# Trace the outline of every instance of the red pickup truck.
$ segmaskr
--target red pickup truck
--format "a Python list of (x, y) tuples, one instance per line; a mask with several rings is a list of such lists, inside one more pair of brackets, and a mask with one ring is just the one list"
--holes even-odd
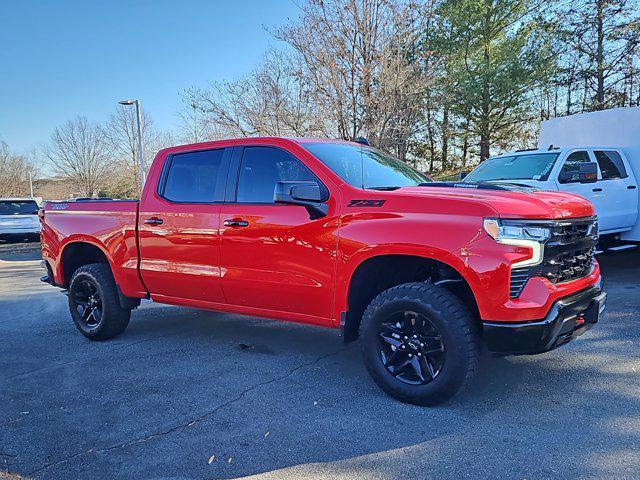
[(48, 270), (42, 280), (67, 290), (71, 317), (82, 334), (93, 340), (104, 340), (124, 332), (133, 309), (143, 300), (293, 321), (341, 329), (346, 342), (359, 337), (365, 364), (376, 383), (386, 392), (403, 401), (431, 406), (449, 399), (473, 377), (482, 344), (498, 354), (528, 354), (544, 352), (563, 344), (595, 325), (604, 306), (606, 295), (600, 288), (600, 269), (593, 255), (598, 233), (593, 206), (582, 197), (512, 185), (438, 183), (379, 150), (357, 143), (316, 139), (249, 138), (174, 147), (160, 151), (154, 160), (140, 201), (98, 199), (47, 203), (41, 213), (43, 266)]

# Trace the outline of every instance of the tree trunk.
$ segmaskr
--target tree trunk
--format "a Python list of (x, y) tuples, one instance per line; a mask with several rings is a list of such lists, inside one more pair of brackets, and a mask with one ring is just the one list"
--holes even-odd
[(466, 168), (468, 152), (468, 124), (467, 124), (463, 127), (464, 129), (463, 139), (462, 154), (462, 168)]
[(489, 135), (484, 133), (482, 133), (480, 137), (480, 161), (482, 162), (488, 158), (489, 158), (490, 154), (490, 142)]
[(596, 106), (596, 110), (603, 110), (605, 98), (604, 91), (604, 43), (603, 20), (604, 0), (597, 0), (597, 13), (596, 17), (597, 27), (597, 51), (596, 55), (597, 73), (597, 85)]
[(570, 115), (571, 113), (572, 101), (572, 94), (574, 79), (573, 71), (572, 70), (567, 80), (567, 84), (566, 107), (566, 115)]
[(434, 167), (435, 151), (435, 147), (434, 134), (432, 120), (432, 110), (431, 101), (428, 97), (427, 104), (426, 114), (427, 126), (427, 132), (429, 139), (429, 150), (430, 154), (429, 173), (433, 172)]
[[(490, 94), (488, 80), (483, 77), (482, 98), (482, 104), (481, 108), (482, 112), (482, 117), (480, 123), (480, 161), (482, 162), (488, 158), (490, 154)], [(485, 38), (484, 47), (484, 62), (486, 66), (486, 71), (490, 71), (490, 40)]]
[(445, 99), (443, 110), (442, 133), (442, 156), (441, 154), (442, 169), (445, 170), (448, 164), (448, 151), (449, 129), (449, 102)]

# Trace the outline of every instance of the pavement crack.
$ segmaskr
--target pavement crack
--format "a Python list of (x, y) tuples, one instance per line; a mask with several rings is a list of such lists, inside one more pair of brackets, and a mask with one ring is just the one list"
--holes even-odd
[(318, 357), (311, 361), (299, 365), (291, 369), (284, 374), (273, 378), (250, 386), (239, 392), (236, 396), (212, 409), (185, 423), (177, 425), (167, 430), (140, 437), (130, 441), (101, 448), (92, 448), (81, 451), (66, 457), (44, 465), (27, 475), (32, 476), (50, 468), (70, 461), (80, 456), (90, 453), (103, 453), (113, 451), (147, 442), (153, 439), (169, 435), (179, 430), (190, 427), (214, 415), (220, 410), (241, 400), (249, 393), (261, 387), (284, 380), (303, 368), (311, 366), (325, 359), (338, 355), (346, 350), (346, 346), (337, 350)]

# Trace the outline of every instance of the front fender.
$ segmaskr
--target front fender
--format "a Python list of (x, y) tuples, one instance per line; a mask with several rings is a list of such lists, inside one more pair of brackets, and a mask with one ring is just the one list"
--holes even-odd
[(336, 275), (336, 290), (333, 317), (337, 324), (341, 314), (347, 310), (350, 283), (357, 268), (366, 260), (383, 255), (397, 255), (414, 256), (439, 261), (453, 268), (466, 280), (475, 296), (481, 291), (482, 280), (476, 271), (468, 266), (468, 258), (471, 254), (470, 246), (487, 235), (479, 224), (480, 220), (478, 216), (403, 213), (376, 212), (349, 215), (341, 226), (339, 234), (339, 251)]

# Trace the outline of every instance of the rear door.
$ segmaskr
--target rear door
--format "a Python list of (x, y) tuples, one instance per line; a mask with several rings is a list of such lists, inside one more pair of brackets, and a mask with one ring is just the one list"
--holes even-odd
[(176, 153), (167, 157), (155, 190), (147, 192), (140, 206), (139, 221), (140, 268), (143, 281), (153, 298), (169, 303), (190, 304), (198, 305), (194, 302), (223, 303), (221, 283), (219, 221), (221, 205), (223, 200), (231, 148), (218, 148), (198, 151)]
[[(232, 305), (243, 306), (246, 312), (256, 309), (274, 316), (284, 318), (275, 312), (287, 312), (298, 320), (313, 323), (330, 323), (337, 242), (335, 231), (337, 223), (331, 219), (336, 210), (335, 199), (329, 199), (329, 191), (320, 179), (297, 158), (286, 150), (273, 146), (249, 146), (236, 148), (230, 174), (238, 190), (231, 191), (221, 213), (223, 289), (227, 302)], [(327, 217), (311, 220), (309, 213), (304, 206), (279, 204), (274, 203), (274, 190), (277, 181), (316, 181), (325, 191), (330, 212)]]
[(600, 231), (629, 229), (635, 224), (638, 213), (638, 189), (635, 181), (629, 174), (629, 168), (620, 152), (612, 149), (594, 149), (592, 153), (599, 166), (600, 172), (598, 186), (601, 190), (602, 206), (605, 222), (600, 224)]

